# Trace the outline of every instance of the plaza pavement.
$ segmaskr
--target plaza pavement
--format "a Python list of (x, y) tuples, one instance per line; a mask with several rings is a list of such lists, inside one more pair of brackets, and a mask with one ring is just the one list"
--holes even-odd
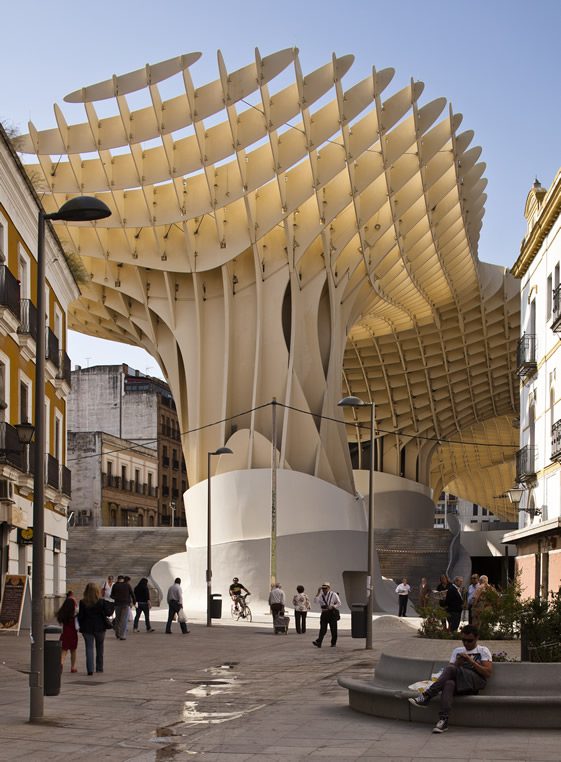
[[(180, 635), (177, 623), (171, 636), (164, 633), (165, 610), (152, 610), (156, 633), (131, 633), (126, 641), (118, 641), (108, 632), (103, 675), (86, 676), (83, 642), (79, 643), (78, 674), (70, 674), (68, 660), (59, 697), (45, 697), (45, 721), (39, 724), (28, 724), (29, 696), (28, 679), (29, 635), (3, 634), (0, 640), (0, 760), (39, 762), (94, 760), (149, 762), (172, 762), (191, 759), (236, 761), (241, 760), (377, 760), (407, 762), (414, 760), (452, 760), (456, 762), (540, 760), (561, 760), (561, 731), (453, 728), (445, 735), (432, 735), (430, 726), (374, 718), (354, 712), (348, 706), (348, 693), (337, 685), (338, 674), (368, 675), (382, 651), (409, 656), (447, 658), (452, 647), (449, 641), (429, 641), (415, 637), (419, 620), (380, 615), (374, 623), (374, 652), (364, 651), (364, 641), (350, 638), (350, 618), (343, 616), (337, 648), (311, 646), (317, 633), (318, 615), (309, 617), (308, 634), (299, 637), (292, 628), (288, 636), (273, 635), (269, 616), (264, 611), (249, 624), (225, 618), (206, 629), (204, 614), (192, 617), (189, 635)], [(492, 645), (493, 651), (505, 650), (512, 655), (519, 654), (519, 643)]]

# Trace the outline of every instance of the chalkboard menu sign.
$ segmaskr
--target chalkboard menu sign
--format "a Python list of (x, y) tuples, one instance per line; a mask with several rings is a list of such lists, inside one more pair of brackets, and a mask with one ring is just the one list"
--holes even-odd
[(0, 631), (4, 630), (19, 630), (19, 627), (24, 604), (27, 581), (26, 575), (9, 575), (5, 575), (2, 599), (0, 609)]

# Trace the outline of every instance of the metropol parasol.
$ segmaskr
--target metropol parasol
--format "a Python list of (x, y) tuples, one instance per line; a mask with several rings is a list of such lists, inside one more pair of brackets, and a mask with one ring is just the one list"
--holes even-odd
[[(477, 248), (486, 199), (481, 151), (444, 98), (422, 102), (423, 84), (413, 80), (401, 90), (392, 90), (393, 69), (373, 70), (359, 81), (351, 80), (352, 55), (334, 56), (320, 69), (303, 73), (296, 48), (255, 59), (241, 70), (229, 71), (219, 52), (216, 81), (196, 85), (189, 70), (201, 54), (186, 54), (73, 92), (64, 100), (84, 106), (84, 120), (71, 125), (55, 105), (56, 126), (44, 132), (31, 128), (17, 146), (24, 160), (48, 213), (76, 194), (96, 195), (112, 209), (112, 216), (91, 226), (70, 225), (56, 229), (68, 250), (78, 253), (83, 267), (82, 295), (68, 313), (69, 327), (90, 335), (140, 345), (156, 358), (171, 387), (177, 407), (190, 486), (185, 498), (189, 534), (187, 558), (176, 561), (195, 589), (204, 576), (207, 454), (226, 445), (234, 453), (213, 459), (213, 546), (219, 586), (235, 573), (266, 595), (271, 524), (271, 453), (274, 426), (278, 477), (278, 575), (287, 583), (331, 577), (340, 583), (343, 569), (356, 569), (365, 544), (365, 499), (371, 434), (368, 407), (345, 409), (346, 426), (337, 400), (349, 394), (375, 404), (375, 527), (432, 527), (434, 512), (432, 496), (446, 490), (483, 505), (507, 520), (516, 517), (502, 494), (512, 485), (518, 438), (515, 348), (519, 335), (518, 282), (503, 268), (478, 261)], [(98, 116), (95, 103), (109, 99), (114, 107), (111, 116)], [(175, 97), (162, 99), (163, 84), (179, 83)]]

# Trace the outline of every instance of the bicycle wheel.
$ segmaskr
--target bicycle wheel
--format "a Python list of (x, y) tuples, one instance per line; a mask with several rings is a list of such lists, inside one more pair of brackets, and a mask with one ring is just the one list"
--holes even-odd
[(244, 617), (246, 620), (247, 621), (252, 622), (252, 615), (250, 607), (246, 604), (245, 608)]
[(240, 619), (239, 618), (239, 611), (236, 607), (235, 604), (232, 604), (231, 607), (231, 615), (234, 620)]

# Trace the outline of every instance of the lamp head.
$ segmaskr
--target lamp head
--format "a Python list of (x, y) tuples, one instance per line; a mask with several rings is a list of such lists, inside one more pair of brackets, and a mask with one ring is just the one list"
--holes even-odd
[(226, 447), (220, 447), (214, 452), (213, 452), (209, 454), (214, 455), (233, 454), (233, 452), (230, 448)]
[(23, 445), (27, 445), (31, 443), (34, 435), (35, 429), (34, 425), (27, 421), (25, 421), (15, 425), (16, 430), (19, 443)]
[(365, 402), (358, 397), (354, 396), (347, 396), (340, 400), (337, 405), (341, 407), (353, 407), (370, 406), (370, 403)]
[(112, 213), (108, 206), (102, 201), (94, 197), (86, 196), (77, 196), (64, 203), (57, 212), (51, 214), (45, 215), (46, 219), (53, 220), (60, 220), (72, 222), (80, 222), (93, 221), (109, 217)]

